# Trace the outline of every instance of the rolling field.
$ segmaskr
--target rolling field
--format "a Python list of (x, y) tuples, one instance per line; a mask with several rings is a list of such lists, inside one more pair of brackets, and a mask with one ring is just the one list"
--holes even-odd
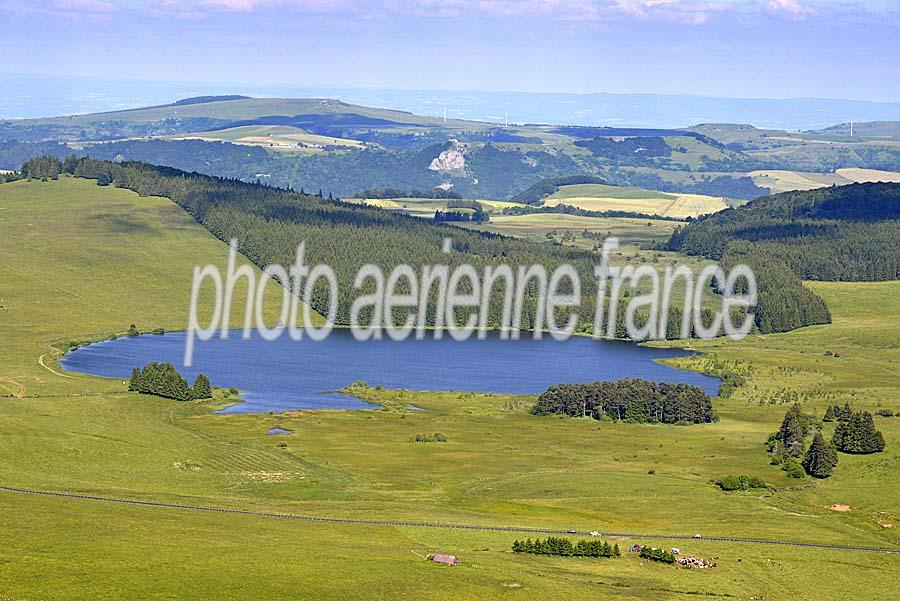
[[(533, 397), (360, 389), (362, 397), (382, 403), (382, 410), (302, 412), (274, 415), (215, 415), (209, 411), (234, 401), (219, 393), (214, 401), (182, 403), (127, 393), (121, 381), (75, 375), (50, 372), (37, 362), (54, 341), (99, 337), (124, 330), (131, 319), (140, 327), (182, 327), (192, 264), (224, 261), (225, 247), (170, 202), (65, 177), (61, 182), (0, 184), (0, 294), (1, 376), (8, 390), (0, 399), (0, 485), (142, 500), (364, 519), (712, 536), (742, 536), (861, 546), (900, 547), (900, 507), (900, 418), (875, 418), (889, 445), (882, 455), (841, 458), (835, 476), (823, 482), (794, 481), (769, 463), (763, 444), (795, 397), (809, 413), (846, 400), (857, 408), (900, 408), (900, 283), (812, 285), (833, 310), (834, 324), (778, 335), (690, 343), (707, 354), (678, 360), (680, 366), (709, 370), (726, 364), (747, 374), (749, 381), (730, 398), (715, 400), (720, 422), (690, 427), (628, 424), (529, 416)], [(631, 552), (616, 561), (512, 555), (508, 549), (518, 534), (436, 528), (335, 524), (24, 495), (0, 490), (0, 598), (33, 599), (232, 597), (343, 599), (694, 599), (698, 597), (834, 600), (879, 598), (900, 586), (897, 555), (660, 538), (654, 544), (681, 547), (684, 554), (716, 559), (714, 570), (688, 570), (644, 562)], [(732, 473), (761, 477), (778, 490), (723, 494), (710, 481)], [(464, 564), (455, 569), (427, 563), (423, 556), (438, 551), (458, 554)], [(415, 434), (443, 432), (446, 443), (412, 443)], [(273, 437), (264, 434), (272, 426), (289, 428), (293, 435)], [(836, 503), (850, 505), (849, 513), (828, 509)]]
[(871, 169), (851, 168), (837, 169), (836, 174), (857, 183), (877, 182), (900, 183), (900, 173)]
[(580, 184), (560, 187), (558, 191), (545, 199), (544, 204), (550, 206), (564, 204), (594, 211), (631, 211), (679, 218), (694, 217), (723, 210), (729, 206), (724, 198), (693, 194), (667, 193), (657, 191), (597, 184)]
[[(61, 389), (76, 393), (86, 385), (82, 376), (59, 376), (56, 361), (60, 348), (67, 348), (68, 342), (99, 339), (126, 332), (131, 323), (141, 331), (182, 329), (186, 328), (193, 266), (214, 263), (225, 270), (228, 248), (167, 198), (141, 197), (130, 191), (98, 186), (94, 181), (65, 177), (56, 182), (21, 181), (0, 185), (0, 340), (16, 350), (0, 354), (0, 387), (21, 396)], [(272, 284), (267, 292), (267, 315), (276, 322), (281, 289)], [(244, 285), (235, 288), (234, 306), (242, 306), (246, 292)], [(211, 308), (210, 299), (201, 294), (201, 323)], [(107, 384), (102, 380), (91, 380), (96, 385)]]
[(545, 242), (549, 239), (566, 243), (562, 238), (565, 234), (572, 234), (571, 244), (580, 248), (590, 250), (598, 243), (597, 239), (582, 236), (584, 232), (605, 235), (610, 232), (620, 238), (625, 245), (645, 246), (666, 241), (680, 222), (629, 218), (605, 218), (549, 213), (535, 213), (520, 216), (504, 215), (492, 215), (490, 221), (482, 224), (472, 223), (459, 223), (464, 227)]
[(167, 137), (167, 139), (182, 140), (226, 141), (240, 145), (257, 146), (277, 151), (288, 152), (309, 152), (319, 150), (321, 146), (335, 146), (348, 149), (358, 149), (366, 146), (361, 141), (311, 134), (299, 128), (288, 126), (277, 126), (255, 125), (253, 126), (243, 126), (213, 131), (188, 134)]
[(763, 170), (747, 173), (758, 186), (769, 188), (772, 193), (778, 193), (797, 190), (810, 190), (823, 187), (848, 185), (854, 183), (877, 182), (900, 182), (900, 173), (870, 169), (850, 168), (837, 169), (834, 173), (817, 173), (781, 170)]
[(779, 170), (752, 171), (746, 175), (751, 177), (756, 185), (770, 189), (772, 193), (777, 193), (798, 190), (808, 190), (835, 185), (846, 185), (854, 182), (852, 180), (837, 174), (831, 174), (813, 173)]

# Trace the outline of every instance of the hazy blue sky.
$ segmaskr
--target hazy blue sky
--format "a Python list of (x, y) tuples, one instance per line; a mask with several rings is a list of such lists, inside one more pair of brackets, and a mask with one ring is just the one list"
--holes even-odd
[(894, 0), (444, 0), (393, 0), (378, 3), (353, 0), (54, 0), (35, 2), (0, 0), (0, 73), (68, 74), (149, 80), (319, 86), (591, 92), (690, 93), (738, 97), (819, 97), (895, 101), (900, 99), (900, 4)]

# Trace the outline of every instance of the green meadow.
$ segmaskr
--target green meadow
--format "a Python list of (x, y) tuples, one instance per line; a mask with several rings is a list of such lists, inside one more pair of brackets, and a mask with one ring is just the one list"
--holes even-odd
[[(898, 555), (692, 540), (672, 542), (665, 535), (731, 536), (888, 548), (900, 548), (900, 418), (875, 418), (888, 443), (883, 455), (841, 457), (835, 475), (826, 481), (793, 480), (770, 463), (763, 445), (793, 401), (822, 416), (828, 404), (848, 402), (858, 409), (900, 408), (900, 283), (810, 284), (830, 305), (835, 323), (778, 335), (689, 343), (703, 354), (675, 361), (682, 367), (714, 372), (726, 366), (747, 375), (747, 384), (715, 402), (720, 422), (695, 426), (639, 425), (529, 415), (534, 398), (491, 394), (355, 389), (361, 397), (380, 404), (377, 410), (300, 412), (272, 415), (216, 415), (210, 411), (238, 400), (219, 390), (214, 400), (183, 403), (128, 393), (124, 382), (62, 372), (57, 357), (73, 341), (95, 340), (124, 332), (132, 322), (141, 330), (184, 328), (193, 265), (225, 262), (228, 249), (171, 202), (65, 177), (59, 181), (0, 184), (0, 485), (140, 500), (346, 518), (647, 533), (664, 536), (653, 543), (716, 561), (716, 569), (690, 570), (646, 562), (628, 551), (618, 560), (513, 555), (509, 546), (523, 534), (434, 528), (351, 525), (125, 505), (0, 492), (0, 599), (190, 598), (343, 599), (695, 599), (699, 597), (750, 599), (874, 599), (900, 587)], [(772, 486), (766, 491), (722, 493), (711, 481), (730, 474), (758, 476)], [(423, 558), (433, 552), (454, 553), (463, 561), (460, 567), (436, 566)], [(442, 433), (447, 442), (416, 443), (416, 435)], [(294, 432), (287, 436), (267, 436), (276, 425)], [(622, 550), (636, 540), (619, 539)]]

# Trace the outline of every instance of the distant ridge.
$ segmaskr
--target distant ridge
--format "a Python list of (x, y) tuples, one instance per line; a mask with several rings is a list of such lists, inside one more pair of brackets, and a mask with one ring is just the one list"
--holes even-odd
[(172, 103), (173, 106), (177, 106), (199, 104), (214, 102), (238, 100), (248, 100), (252, 97), (241, 95), (208, 95), (204, 96), (200, 96), (185, 98)]

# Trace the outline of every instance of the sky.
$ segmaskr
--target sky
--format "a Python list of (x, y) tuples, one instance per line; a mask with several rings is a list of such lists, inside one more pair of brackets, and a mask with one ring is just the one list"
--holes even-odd
[(691, 94), (746, 98), (839, 98), (881, 101), (900, 100), (900, 2), (885, 0), (394, 0), (379, 2), (351, 0), (52, 0), (38, 2), (0, 0), (0, 73), (86, 76), (147, 81), (234, 82), (251, 85), (362, 87), (453, 90)]

